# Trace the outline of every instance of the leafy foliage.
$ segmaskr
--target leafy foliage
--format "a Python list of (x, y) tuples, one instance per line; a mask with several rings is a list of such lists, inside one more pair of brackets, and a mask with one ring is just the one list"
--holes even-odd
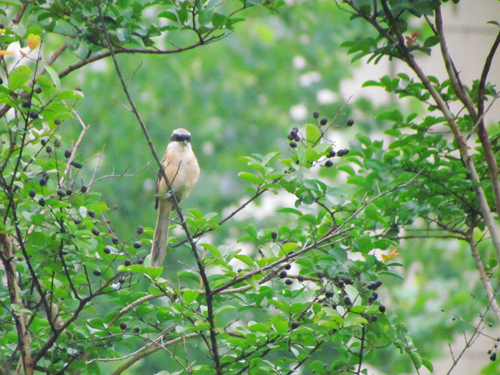
[[(182, 268), (150, 267), (148, 253), (153, 230), (141, 226), (133, 236), (117, 236), (104, 196), (93, 188), (98, 178), (84, 174), (79, 153), (82, 139), (90, 136), (89, 127), (74, 107), (84, 99), (81, 90), (67, 90), (61, 79), (72, 71), (110, 55), (127, 53), (166, 54), (183, 51), (218, 40), (239, 21), (234, 15), (255, 5), (264, 5), (274, 13), (282, 2), (244, 2), (240, 4), (212, 2), (53, 2), (39, 5), (14, 3), (3, 14), (15, 10), (18, 16), (0, 37), (1, 45), (18, 54), (12, 57), (4, 47), (2, 64), (5, 74), (0, 90), (4, 123), (1, 127), (1, 259), (5, 276), (0, 293), (2, 371), (32, 373), (120, 373), (162, 353), (163, 360), (150, 364), (152, 371), (198, 374), (289, 374), (299, 371), (318, 374), (367, 373), (366, 362), (383, 367), (377, 353), (402, 352), (403, 370), (433, 366), (425, 356), (433, 354), (429, 346), (417, 345), (386, 286), (401, 280), (406, 240), (457, 238), (469, 246), (484, 289), (472, 290), (488, 306), (473, 334), (471, 341), (491, 319), (490, 309), (497, 310), (492, 277), (500, 252), (495, 236), (500, 189), (494, 167), (498, 164), (497, 128), (487, 131), (482, 118), (486, 98), (497, 99), (496, 89), (481, 78), (468, 89), (451, 69), (445, 82), (421, 73), (413, 55), (445, 42), (439, 28), (419, 44), (419, 32), (405, 36), (411, 17), (434, 16), (439, 23), (440, 1), (344, 1), (356, 17), (368, 21), (380, 35), (343, 44), (358, 58), (368, 55), (376, 61), (385, 56), (404, 60), (417, 74), (417, 80), (403, 74), (367, 82), (364, 86), (378, 86), (403, 98), (411, 96), (428, 107), (424, 116), (394, 107), (377, 115), (391, 141), (387, 145), (359, 132), (345, 149), (331, 140), (333, 131), (346, 132), (355, 124), (344, 106), (333, 116), (297, 126), (280, 137), (290, 148), (238, 157), (247, 166), (238, 174), (249, 195), (240, 206), (223, 214), (187, 209), (168, 248), (184, 250)], [(269, 222), (247, 221), (244, 228), (230, 219), (267, 193), (291, 196), (294, 202), (283, 203)], [(80, 60), (57, 71), (51, 65), (61, 54), (47, 61), (40, 56), (55, 34), (67, 40), (59, 54), (69, 47)], [(446, 302), (472, 317), (478, 311), (462, 294)], [(71, 120), (81, 124), (80, 137), (71, 145), (61, 128)], [(477, 249), (489, 234), (493, 247), (486, 265)], [(237, 233), (234, 245), (224, 241), (229, 226)], [(450, 103), (461, 103), (467, 111), (450, 114)], [(341, 172), (348, 176), (345, 187), (331, 180)], [(159, 47), (166, 41), (184, 43), (171, 51)], [(470, 155), (470, 134), (479, 136)], [(449, 268), (450, 276), (464, 270)], [(117, 64), (120, 81), (125, 81)]]

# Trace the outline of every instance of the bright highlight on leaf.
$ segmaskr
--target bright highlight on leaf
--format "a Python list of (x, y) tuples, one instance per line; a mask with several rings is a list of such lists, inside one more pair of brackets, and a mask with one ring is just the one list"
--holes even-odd
[(35, 34), (29, 34), (28, 37), (28, 45), (31, 50), (33, 50), (37, 48), (40, 43), (41, 38), (40, 37), (39, 35)]
[(395, 258), (400, 254), (398, 252), (397, 254), (397, 249), (393, 249), (390, 254), (386, 255), (385, 254), (381, 254), (382, 260), (385, 264), (386, 263), (390, 260), (391, 260)]
[(0, 56), (9, 55), (13, 55), (13, 52), (2, 50), (0, 52)]

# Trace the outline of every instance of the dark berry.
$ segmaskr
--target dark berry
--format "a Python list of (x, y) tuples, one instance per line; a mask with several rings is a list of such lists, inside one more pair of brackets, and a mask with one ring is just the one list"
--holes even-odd
[(289, 143), (289, 146), (292, 148), (296, 148), (297, 146), (296, 142), (293, 141)]
[(291, 325), (292, 330), (293, 329), (297, 329), (299, 326), (299, 324), (295, 321), (293, 321)]
[(291, 138), (292, 139), (294, 139), (292, 140), (296, 139), (296, 138), (298, 134), (296, 131), (292, 130), (292, 132), (291, 130), (289, 134)]
[(50, 178), (50, 176), (48, 172), (44, 171), (42, 175), (44, 179), (48, 181)]
[(327, 167), (331, 167), (333, 166), (333, 162), (332, 160), (328, 160), (325, 162), (325, 166)]
[(378, 320), (378, 316), (375, 314), (373, 314), (371, 318), (372, 323), (373, 322), (376, 322)]
[(376, 288), (378, 288), (384, 283), (379, 279), (377, 280), (376, 280), (374, 284)]
[(297, 279), (299, 282), (303, 282), (304, 280), (304, 276), (303, 275), (299, 275), (298, 274)]
[(344, 155), (347, 155), (349, 153), (349, 149), (344, 149)]
[(288, 285), (292, 285), (293, 284), (293, 280), (289, 279), (286, 279), (285, 284)]
[(31, 112), (30, 114), (31, 118), (36, 119), (40, 116), (39, 115), (37, 112)]
[(66, 195), (68, 195), (68, 196), (72, 195), (73, 191), (71, 189), (67, 189), (66, 191)]
[(144, 230), (143, 226), (138, 226), (137, 231), (136, 231), (138, 235), (141, 235), (144, 231)]
[(126, 261), (125, 259), (124, 265), (126, 266), (130, 266), (131, 264), (131, 262), (128, 258)]
[(383, 306), (382, 303), (379, 307), (379, 311), (382, 313), (385, 313), (386, 312), (386, 308), (384, 304)]
[(340, 287), (338, 288), (343, 289), (345, 286), (343, 281), (339, 281), (336, 283), (337, 287)]
[(110, 254), (111, 251), (109, 247), (105, 247), (103, 250), (105, 254)]
[(124, 276), (123, 276), (119, 278), (118, 282), (121, 284), (125, 283), (126, 280)]
[(61, 146), (61, 143), (59, 139), (56, 139), (54, 142), (54, 146), (57, 148)]
[(87, 213), (90, 218), (94, 218), (95, 216), (95, 212), (92, 210), (88, 210), (88, 211)]
[(71, 156), (71, 150), (66, 150), (64, 154), (65, 157), (68, 158)]
[(354, 122), (354, 120), (353, 119), (349, 119), (347, 122), (347, 126), (353, 126)]
[(115, 235), (112, 239), (112, 243), (115, 245), (117, 245), (119, 242), (119, 240)]
[(83, 194), (84, 193), (87, 192), (88, 188), (86, 185), (83, 185), (80, 190)]
[(140, 327), (139, 326), (135, 326), (134, 329), (134, 331), (135, 333), (139, 333), (140, 331)]
[(76, 168), (78, 169), (82, 168), (82, 164), (78, 163), (73, 161), (72, 163), (71, 161), (71, 165)]
[(287, 276), (287, 272), (285, 270), (281, 270), (283, 271), (280, 271), (279, 276), (281, 278), (285, 278)]
[(75, 224), (78, 225), (80, 224), (82, 220), (80, 218), (76, 218), (74, 221)]
[(289, 140), (293, 140), (294, 139), (294, 135), (293, 137), (292, 132), (290, 132), (287, 136), (287, 137)]
[(272, 231), (271, 234), (271, 238), (274, 240), (276, 240), (278, 236), (278, 235), (277, 231)]
[(144, 261), (143, 259), (140, 259), (136, 262), (141, 265), (142, 265)]
[(36, 194), (36, 191), (34, 190), (30, 190), (29, 195), (31, 198), (34, 198)]
[(100, 233), (99, 229), (94, 227), (95, 228), (92, 228), (91, 232), (96, 236), (98, 236)]
[(122, 322), (120, 325), (120, 329), (125, 330), (127, 327), (126, 323)]
[(368, 299), (368, 304), (371, 304), (369, 305), (373, 304), (373, 303), (375, 300), (376, 299), (372, 296), (371, 295)]
[(27, 100), (23, 102), (22, 105), (23, 108), (29, 108), (31, 104), (32, 103), (28, 100)]
[(47, 182), (48, 181), (44, 178), (41, 178), (39, 182), (40, 186), (46, 186)]
[(298, 132), (299, 130), (297, 126), (293, 126), (295, 127), (292, 127), (292, 131)]
[(327, 124), (328, 120), (327, 118), (322, 118), (320, 121), (320, 125), (324, 125), (323, 126)]
[(324, 272), (320, 270), (318, 271), (317, 272), (317, 277), (320, 278), (320, 279), (324, 277)]
[(43, 206), (41, 207), (45, 206), (45, 201), (43, 197), (41, 198), (40, 198), (38, 202), (40, 206)]
[(376, 301), (378, 298), (378, 293), (374, 292), (372, 295), (372, 296)]
[(287, 270), (290, 270), (291, 268), (291, 264), (287, 264), (283, 267)]
[(334, 150), (330, 150), (329, 155), (329, 157), (335, 157), (336, 156), (336, 152)]
[(59, 119), (55, 119), (57, 120), (54, 120), (54, 122), (56, 125), (60, 125), (61, 121)]
[(344, 150), (339, 150), (338, 152), (337, 150), (337, 155), (338, 157), (342, 157), (344, 154)]
[(47, 145), (45, 149), (47, 153), (51, 153), (52, 151), (52, 147), (49, 145)]
[(101, 276), (102, 274), (102, 273), (100, 269), (95, 269), (93, 272), (94, 275), (97, 276)]
[(4, 84), (3, 83), (3, 78), (0, 77), (0, 85)]
[(328, 290), (325, 292), (325, 296), (328, 298), (329, 298), (333, 297), (334, 293), (332, 292), (334, 291)]
[(42, 92), (42, 91), (41, 87), (36, 87), (34, 91), (38, 94)]
[(47, 142), (47, 140), (45, 139), (41, 139), (41, 142), (42, 146), (45, 146)]
[(343, 300), (343, 301), (345, 305), (350, 306), (352, 303), (349, 297), (347, 296), (345, 296)]
[(367, 285), (367, 289), (372, 290), (374, 290), (374, 282), (370, 281)]
[(66, 196), (66, 192), (64, 190), (60, 189), (57, 191), (57, 195), (60, 197), (62, 197)]
[(313, 114), (313, 116), (316, 120), (319, 116), (319, 112), (318, 111), (314, 111)]
[(495, 353), (491, 354), (490, 359), (491, 361), (495, 361), (496, 359), (497, 355), (498, 354)]
[(142, 246), (141, 242), (138, 241), (133, 243), (133, 247), (137, 249), (141, 248)]
[(345, 277), (344, 279), (344, 283), (348, 285), (353, 285), (354, 283), (354, 281), (349, 277)]

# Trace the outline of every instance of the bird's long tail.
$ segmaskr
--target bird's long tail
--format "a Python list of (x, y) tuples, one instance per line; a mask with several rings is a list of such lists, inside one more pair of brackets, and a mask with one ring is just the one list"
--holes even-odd
[(166, 250), (169, 232), (169, 228), (170, 218), (172, 207), (172, 203), (167, 200), (160, 200), (157, 222), (156, 225), (153, 239), (153, 243), (151, 253), (151, 266), (156, 267), (162, 266), (164, 259), (166, 255)]

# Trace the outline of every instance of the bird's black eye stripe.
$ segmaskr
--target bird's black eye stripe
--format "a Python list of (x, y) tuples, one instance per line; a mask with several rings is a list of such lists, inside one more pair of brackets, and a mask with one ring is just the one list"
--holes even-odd
[(191, 138), (191, 135), (187, 134), (173, 134), (171, 138), (171, 141), (183, 142), (185, 141), (190, 142)]

